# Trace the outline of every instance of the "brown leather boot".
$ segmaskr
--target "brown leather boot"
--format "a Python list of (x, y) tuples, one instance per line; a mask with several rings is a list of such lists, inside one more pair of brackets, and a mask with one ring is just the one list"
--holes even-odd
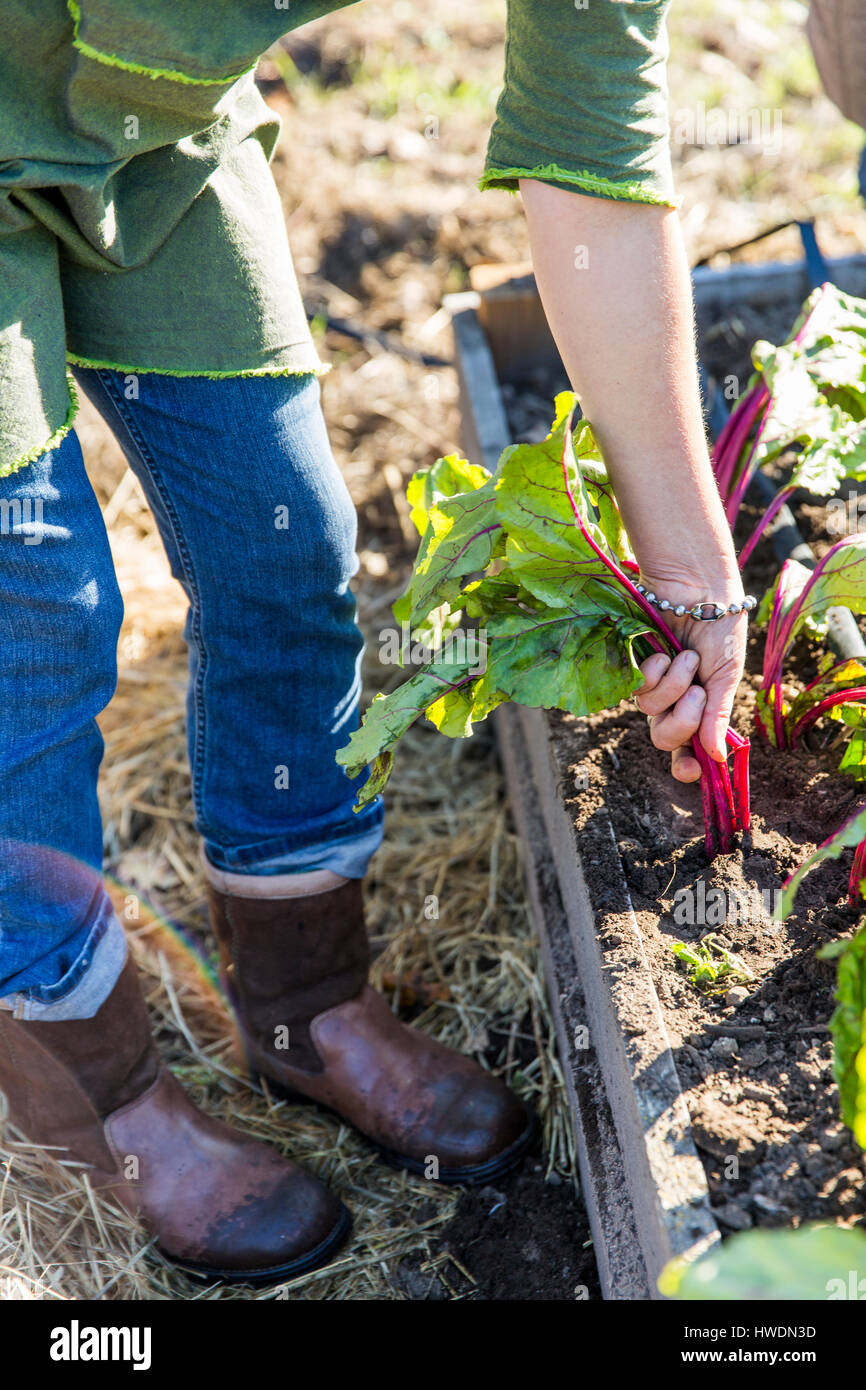
[(208, 874), (212, 921), (219, 942), (223, 980), (237, 1015), (241, 1037), (252, 1071), (265, 1076), (276, 1093), (312, 1099), (334, 1111), (371, 1139), (389, 1163), (446, 1182), (475, 1183), (490, 1181), (517, 1163), (533, 1138), (534, 1120), (526, 1108), (504, 1084), (470, 1060), (397, 1020), (383, 997), (367, 984), (369, 956), (360, 882), (353, 879), (309, 897), (278, 897), (263, 876), (250, 880), (251, 897), (222, 890), (238, 879), (211, 869)]
[(260, 1143), (199, 1112), (158, 1057), (134, 965), (129, 959), (112, 993), (93, 1019), (43, 1022), (15, 1020), (9, 1012), (0, 1011), (0, 1090), (6, 1095), (9, 1120), (33, 1143), (63, 1151), (55, 1155), (85, 1164), (91, 1183), (106, 1190), (157, 1235), (160, 1252), (189, 1272), (228, 1283), (276, 1283), (326, 1263), (351, 1229), (347, 1210), (320, 1182)]

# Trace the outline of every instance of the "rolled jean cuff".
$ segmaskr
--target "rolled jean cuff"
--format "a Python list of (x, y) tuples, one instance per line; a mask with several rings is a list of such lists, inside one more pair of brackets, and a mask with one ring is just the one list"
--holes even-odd
[(51, 1002), (43, 1002), (33, 998), (33, 991), (22, 991), (0, 998), (0, 1008), (11, 1012), (19, 1020), (44, 1022), (88, 1019), (94, 1016), (111, 993), (124, 966), (128, 951), (127, 940), (119, 920), (112, 913), (95, 946), (89, 941), (79, 959), (73, 965), (68, 973), (75, 976), (77, 981), (67, 993)]
[(256, 875), (274, 875), (326, 869), (343, 878), (361, 879), (365, 876), (372, 856), (380, 846), (384, 835), (384, 806), (380, 798), (358, 815), (359, 826), (349, 825), (344, 832), (331, 832), (326, 839), (299, 846), (295, 837), (253, 845), (229, 848), (221, 847), (206, 839), (204, 845), (208, 859), (215, 868), (234, 873)]

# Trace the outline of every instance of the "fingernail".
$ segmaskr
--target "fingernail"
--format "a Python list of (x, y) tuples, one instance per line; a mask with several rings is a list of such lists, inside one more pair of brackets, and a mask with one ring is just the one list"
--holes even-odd
[(699, 664), (699, 654), (692, 649), (687, 649), (682, 656), (683, 663), (688, 670), (696, 670)]
[(703, 704), (706, 698), (706, 692), (704, 688), (700, 686), (692, 686), (686, 693), (685, 697), (694, 708)]

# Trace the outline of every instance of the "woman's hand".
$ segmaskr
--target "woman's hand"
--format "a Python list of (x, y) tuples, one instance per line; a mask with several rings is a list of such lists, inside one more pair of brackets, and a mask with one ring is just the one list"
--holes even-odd
[[(634, 698), (639, 709), (649, 717), (652, 744), (672, 754), (672, 774), (678, 781), (689, 782), (700, 779), (700, 766), (691, 749), (691, 739), (696, 733), (709, 756), (720, 762), (728, 756), (725, 739), (736, 691), (743, 673), (748, 618), (742, 613), (707, 622), (675, 617), (668, 611), (662, 616), (685, 649), (672, 658), (657, 652), (640, 664), (645, 681)], [(742, 599), (742, 589), (734, 585), (720, 585), (710, 593), (710, 585), (699, 589), (693, 584), (672, 582), (642, 573), (641, 580), (654, 593), (690, 607), (701, 601), (731, 602)]]

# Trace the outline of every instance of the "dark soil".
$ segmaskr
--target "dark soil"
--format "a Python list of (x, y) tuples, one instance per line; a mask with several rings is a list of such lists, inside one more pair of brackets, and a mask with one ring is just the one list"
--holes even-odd
[[(611, 817), (628, 886), (692, 1120), (693, 1134), (706, 1169), (713, 1207), (724, 1232), (755, 1226), (796, 1225), (811, 1218), (858, 1222), (866, 1209), (865, 1156), (840, 1122), (828, 1022), (833, 1009), (834, 967), (815, 959), (819, 946), (852, 930), (862, 914), (846, 902), (850, 852), (813, 872), (798, 894), (796, 913), (783, 923), (773, 918), (773, 895), (790, 872), (864, 799), (864, 785), (836, 772), (842, 749), (827, 729), (815, 734), (809, 748), (779, 753), (760, 739), (754, 728), (755, 693), (759, 685), (764, 634), (752, 628), (746, 674), (735, 705), (733, 726), (752, 738), (751, 777), (752, 828), (733, 853), (709, 863), (704, 849), (699, 789), (672, 781), (668, 756), (651, 747), (644, 718), (629, 705), (582, 720), (558, 713), (550, 717), (559, 766), (588, 773), (590, 787), (574, 801), (577, 828), (586, 827), (603, 801)], [(749, 346), (756, 337), (784, 341), (801, 307), (795, 302), (767, 311), (744, 309), (725, 322), (698, 324), (704, 363), (720, 379), (731, 373), (744, 385), (750, 371)], [(700, 994), (688, 981), (669, 949), (676, 941), (696, 941), (711, 931), (721, 938), (755, 976), (737, 1006)], [(505, 394), (511, 427), (524, 438), (538, 438), (551, 393), (564, 385), (554, 371)], [(801, 531), (819, 555), (829, 544), (825, 503), (802, 493), (792, 501)], [(723, 889), (722, 921), (690, 924), (674, 917), (684, 887), (719, 903), (710, 890)], [(777, 565), (769, 541), (761, 540), (745, 573), (746, 590), (760, 596), (777, 575)], [(788, 674), (799, 684), (813, 675), (820, 648), (803, 639)], [(745, 504), (734, 537), (740, 547), (759, 518), (759, 508)], [(595, 901), (603, 900), (608, 884), (590, 882)], [(640, 1028), (640, 1019), (624, 1018), (623, 1026)], [(583, 863), (589, 881), (599, 869)]]
[[(546, 1176), (547, 1165), (542, 1156), (539, 1140), (515, 1172), (505, 1175), (494, 1184), (462, 1191), (455, 1214), (435, 1243), (435, 1250), (452, 1256), (437, 1274), (425, 1257), (413, 1255), (402, 1259), (391, 1277), (396, 1287), (413, 1299), (434, 1300), (471, 1297), (477, 1300), (582, 1300), (602, 1297), (585, 1206), (571, 1180), (555, 1171)], [(490, 1040), (484, 1059), (494, 1068), (500, 1059), (502, 1043), (508, 1040), (507, 1020), (491, 1019), (485, 1027)], [(519, 1066), (529, 1066), (537, 1055), (536, 1045), (527, 1035), (532, 1023), (528, 1015), (520, 1023), (514, 1056)], [(418, 1001), (401, 1011), (401, 1017), (409, 1022), (422, 1006)], [(483, 740), (489, 731), (480, 732)]]
[[(578, 825), (588, 820), (603, 798), (611, 817), (629, 890), (720, 1222), (730, 1230), (755, 1225), (795, 1224), (800, 1218), (858, 1218), (864, 1210), (864, 1157), (840, 1122), (827, 1023), (833, 1008), (834, 968), (815, 959), (820, 945), (851, 929), (859, 915), (846, 904), (848, 859), (827, 862), (807, 880), (798, 897), (796, 914), (783, 923), (772, 918), (773, 893), (820, 840), (842, 821), (857, 797), (857, 785), (837, 775), (832, 752), (780, 754), (755, 739), (752, 757), (752, 828), (735, 853), (707, 862), (698, 788), (672, 782), (668, 757), (650, 747), (644, 717), (623, 708), (580, 721), (567, 716), (552, 716), (559, 760), (587, 772), (590, 786), (580, 797)], [(675, 941), (697, 941), (712, 930), (756, 976), (737, 1008), (703, 995), (688, 983), (669, 949)], [(699, 893), (701, 882), (707, 904), (720, 900), (711, 890), (724, 890), (722, 921), (684, 924), (674, 917), (684, 887)], [(742, 731), (750, 730), (755, 681), (753, 673), (741, 687), (733, 724)], [(605, 893), (607, 883), (592, 884), (593, 864), (584, 863), (594, 893)], [(731, 889), (747, 910), (732, 913)], [(760, 640), (752, 639), (750, 665), (754, 665)], [(624, 1018), (624, 1027), (640, 1026), (640, 1019)]]
[(529, 1158), (518, 1171), (501, 1178), (495, 1185), (467, 1189), (461, 1196), (454, 1218), (449, 1222), (437, 1244), (453, 1258), (444, 1267), (450, 1290), (436, 1273), (425, 1269), (417, 1257), (404, 1258), (393, 1277), (395, 1284), (414, 1299), (438, 1300), (456, 1296), (477, 1300), (536, 1301), (585, 1300), (601, 1297), (586, 1214), (570, 1183), (554, 1173), (545, 1181), (543, 1161)]

